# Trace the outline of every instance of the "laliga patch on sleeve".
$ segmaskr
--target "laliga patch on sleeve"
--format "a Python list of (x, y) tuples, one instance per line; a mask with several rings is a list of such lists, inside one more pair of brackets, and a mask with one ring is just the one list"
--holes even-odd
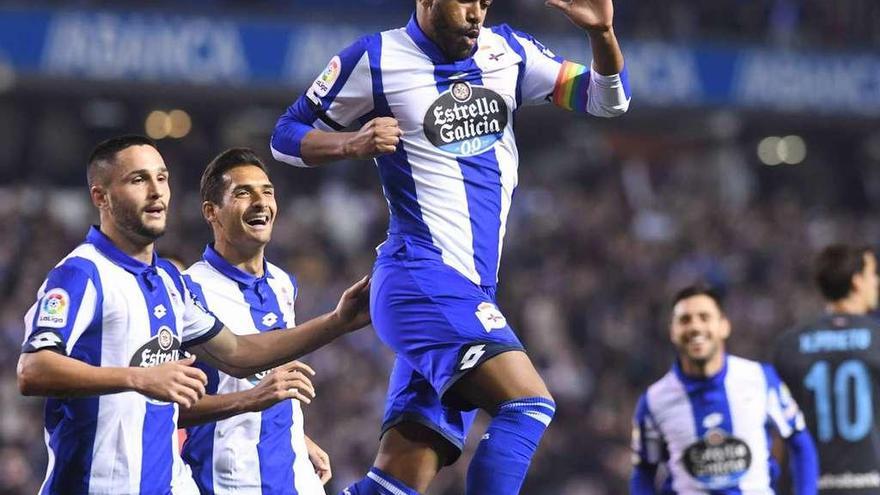
[(70, 302), (70, 298), (67, 292), (61, 288), (54, 288), (47, 292), (40, 303), (39, 313), (35, 327), (54, 328), (62, 328), (67, 325)]
[(475, 314), (487, 332), (491, 332), (491, 330), (504, 328), (507, 324), (506, 319), (496, 306), (494, 304), (486, 302), (481, 302), (478, 306)]
[(316, 79), (307, 94), (310, 99), (315, 103), (319, 103), (320, 99), (327, 95), (337, 80), (341, 72), (341, 58), (337, 55), (332, 58), (327, 66), (320, 76)]

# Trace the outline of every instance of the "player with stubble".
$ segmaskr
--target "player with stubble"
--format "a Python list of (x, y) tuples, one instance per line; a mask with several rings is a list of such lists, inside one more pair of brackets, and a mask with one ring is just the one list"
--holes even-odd
[[(493, 417), (468, 469), (465, 493), (471, 495), (518, 494), (536, 449), (556, 410), (554, 399), (496, 303), (497, 276), (509, 208), (517, 182), (518, 155), (513, 129), (514, 114), (523, 106), (551, 102), (564, 109), (610, 118), (627, 112), (630, 98), (623, 58), (612, 25), (612, 0), (548, 0), (546, 4), (559, 10), (587, 35), (592, 51), (591, 67), (565, 60), (533, 38), (506, 25), (484, 26), (491, 0), (417, 0), (413, 17), (405, 27), (365, 36), (333, 57), (325, 70), (278, 121), (271, 142), (274, 157), (295, 166), (315, 166), (343, 159), (375, 159), (391, 214), (387, 240), (378, 248), (371, 297), (372, 320), (379, 336), (398, 355), (389, 383), (379, 451), (367, 476), (343, 491), (350, 495), (424, 493), (440, 469), (457, 460), (478, 408)], [(345, 131), (355, 121), (361, 126), (358, 131)]]
[(184, 350), (231, 376), (242, 378), (289, 362), (369, 323), (368, 303), (369, 281), (368, 276), (344, 292), (335, 310), (291, 329), (237, 336), (200, 304), (175, 266), (156, 255), (155, 242), (164, 234), (170, 197), (169, 170), (153, 141), (143, 136), (123, 136), (100, 143), (89, 157), (87, 176), (91, 201), (100, 213), (100, 224), (91, 228), (84, 241), (50, 271), (25, 319), (26, 332), (17, 371), (19, 388), (24, 395), (46, 396), (45, 437), (50, 460), (41, 494), (75, 495), (84, 494), (144, 495), (195, 494), (199, 492), (179, 456), (177, 440), (178, 407), (189, 408), (205, 395), (206, 373), (192, 366), (195, 357), (182, 358)]

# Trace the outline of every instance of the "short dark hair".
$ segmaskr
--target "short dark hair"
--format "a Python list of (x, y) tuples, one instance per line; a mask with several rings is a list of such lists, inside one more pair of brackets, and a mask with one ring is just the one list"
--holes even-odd
[(200, 181), (200, 191), (202, 200), (222, 205), (223, 195), (225, 187), (223, 176), (227, 171), (240, 166), (256, 166), (268, 175), (268, 169), (256, 153), (250, 148), (239, 147), (228, 149), (220, 153), (209, 163), (204, 171)]
[(837, 301), (848, 296), (853, 289), (852, 280), (853, 276), (865, 269), (865, 255), (874, 252), (869, 246), (861, 246), (841, 244), (832, 244), (823, 249), (817, 257), (815, 263), (815, 280), (824, 298), (828, 301)]
[(120, 136), (105, 140), (96, 145), (89, 157), (87, 164), (87, 182), (90, 187), (99, 182), (103, 185), (106, 183), (106, 171), (110, 166), (114, 165), (118, 153), (132, 146), (145, 145), (158, 149), (155, 141), (145, 136), (132, 134)]
[(706, 296), (713, 300), (722, 314), (724, 313), (723, 300), (723, 294), (718, 288), (704, 284), (694, 284), (680, 289), (674, 296), (672, 300), (671, 307), (675, 307), (682, 300), (701, 295)]

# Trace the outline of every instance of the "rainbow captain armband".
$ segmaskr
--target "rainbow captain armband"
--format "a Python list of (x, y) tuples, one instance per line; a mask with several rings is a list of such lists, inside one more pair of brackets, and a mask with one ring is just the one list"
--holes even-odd
[(586, 112), (598, 117), (613, 117), (621, 115), (627, 111), (631, 98), (626, 68), (619, 73), (605, 76), (592, 71), (583, 65), (567, 61), (563, 61), (559, 71), (552, 96), (552, 100), (554, 104), (567, 110), (579, 112)]
[(588, 91), (591, 77), (589, 68), (581, 64), (565, 61), (561, 65), (556, 81), (552, 99), (554, 105), (558, 106), (567, 110), (582, 111), (586, 111), (587, 107)]

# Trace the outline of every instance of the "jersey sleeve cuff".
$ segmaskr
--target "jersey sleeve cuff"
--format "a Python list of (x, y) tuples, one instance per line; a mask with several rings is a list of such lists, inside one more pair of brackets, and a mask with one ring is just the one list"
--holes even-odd
[(218, 334), (225, 326), (219, 319), (215, 319), (215, 323), (209, 330), (194, 338), (187, 340), (183, 342), (183, 347), (188, 348), (202, 344), (210, 340)]

